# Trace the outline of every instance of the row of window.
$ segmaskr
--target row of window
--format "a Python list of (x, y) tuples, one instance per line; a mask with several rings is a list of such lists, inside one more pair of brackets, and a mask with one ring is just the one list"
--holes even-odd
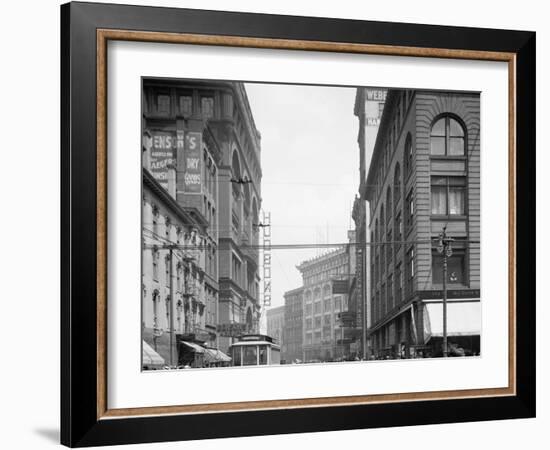
[[(191, 92), (181, 91), (171, 93), (167, 90), (162, 90), (157, 92), (151, 97), (145, 95), (146, 103), (146, 112), (161, 116), (165, 116), (180, 115), (187, 118), (193, 114), (193, 97)], [(211, 96), (200, 96), (200, 111), (199, 104), (196, 105), (197, 111), (204, 119), (208, 119), (214, 116), (214, 98)]]
[(309, 290), (306, 291), (305, 296), (305, 303), (309, 303), (313, 300), (311, 299), (318, 300), (321, 296), (321, 292), (323, 293), (323, 297), (330, 297), (332, 294), (332, 288), (330, 284), (327, 285), (326, 284), (322, 290), (322, 292), (320, 287), (315, 288), (313, 291)]
[(344, 333), (343, 329), (325, 329), (321, 332), (322, 331), (309, 332), (305, 334), (305, 341), (306, 345), (318, 344), (325, 343), (331, 343), (338, 340), (343, 339)]
[(318, 329), (325, 326), (332, 326), (339, 327), (338, 312), (333, 314), (326, 314), (323, 316), (318, 316), (313, 318), (307, 318), (305, 321), (305, 329), (310, 330), (314, 328)]
[[(456, 118), (450, 115), (444, 115), (433, 123), (430, 134), (430, 153), (432, 157), (446, 157), (457, 158), (466, 156), (466, 151), (465, 132), (463, 127)], [(375, 178), (375, 199), (380, 199), (387, 171), (391, 162), (393, 151), (389, 152), (386, 147), (384, 162), (380, 166)], [(404, 181), (406, 183), (412, 171), (414, 154), (414, 149), (412, 141), (412, 137), (409, 132), (405, 140), (403, 156), (404, 172)], [(401, 189), (400, 190), (401, 182), (398, 162), (394, 170), (394, 204), (397, 204), (400, 197)], [(371, 216), (373, 215), (377, 202), (371, 202)], [(386, 199), (387, 205), (391, 197), (389, 190)], [(392, 208), (387, 208), (388, 216)]]
[[(332, 306), (333, 306), (331, 297), (322, 302), (318, 301), (312, 304), (310, 303), (305, 305), (304, 310), (304, 316), (311, 316), (313, 312), (316, 315), (325, 312), (333, 312)], [(334, 311), (340, 312), (339, 311), (347, 309), (347, 304), (346, 299), (339, 296), (334, 298)], [(323, 304), (323, 311), (320, 309)]]
[[(174, 324), (175, 330), (179, 332), (191, 332), (202, 327), (202, 322), (203, 318), (213, 324), (215, 321), (215, 316), (206, 308), (204, 304), (193, 301), (184, 300), (179, 295), (175, 305), (171, 305), (171, 299), (170, 295), (165, 296), (164, 301), (164, 315), (159, 311), (162, 300), (158, 290), (154, 290), (151, 297), (153, 305), (153, 329), (170, 330), (171, 319), (170, 314), (171, 306), (173, 306), (175, 311)], [(204, 317), (205, 311), (209, 317)]]
[[(378, 289), (375, 281), (373, 284), (372, 313), (374, 322), (380, 320), (389, 312), (411, 296), (414, 291), (414, 280), (416, 269), (414, 246), (406, 252), (406, 270), (404, 275), (401, 269), (401, 263), (396, 264), (395, 273), (389, 273), (386, 279), (382, 281)], [(446, 282), (448, 286), (463, 287), (468, 285), (467, 254), (467, 248), (466, 243), (456, 239), (453, 243), (452, 255), (447, 256), (447, 275)], [(442, 286), (444, 278), (444, 256), (434, 247), (431, 256), (432, 261), (431, 268), (431, 287)], [(405, 283), (405, 292), (402, 291)]]
[[(379, 283), (386, 268), (391, 272), (392, 254), (395, 245), (395, 253), (399, 250), (401, 244), (413, 227), (415, 211), (414, 194), (414, 185), (408, 192), (405, 198), (404, 208), (400, 208), (402, 189), (400, 165), (396, 163), (394, 171), (393, 190), (392, 196), (392, 186), (388, 186), (384, 202), (380, 207), (379, 215), (374, 222), (374, 230), (371, 234), (371, 242), (382, 245), (374, 245), (374, 255), (372, 263), (375, 267), (371, 270), (374, 279), (373, 288)], [(431, 176), (430, 200), (431, 214), (435, 216), (462, 216), (466, 214), (467, 192), (467, 178), (463, 176)], [(441, 155), (454, 157), (464, 156), (465, 146), (465, 138), (464, 129), (457, 120), (450, 116), (443, 116), (433, 124), (431, 135), (433, 139), (432, 154), (436, 157)], [(405, 181), (410, 171), (412, 160), (412, 141), (408, 134), (405, 145)], [(404, 224), (402, 218), (402, 209), (405, 217)], [(376, 202), (371, 202), (372, 209)]]
[(348, 265), (336, 267), (326, 270), (304, 278), (304, 285), (309, 286), (316, 284), (328, 279), (338, 276), (342, 275), (346, 276), (348, 271)]

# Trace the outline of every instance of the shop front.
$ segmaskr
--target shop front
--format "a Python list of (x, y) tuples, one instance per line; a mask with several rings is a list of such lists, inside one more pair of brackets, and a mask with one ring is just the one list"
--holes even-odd
[[(448, 352), (449, 356), (476, 356), (480, 354), (481, 316), (481, 304), (479, 299), (469, 299), (467, 300), (451, 300), (447, 302), (447, 330)], [(437, 357), (442, 355), (443, 339), (443, 302), (439, 300), (424, 301), (423, 315), (424, 337), (425, 349), (428, 357)]]

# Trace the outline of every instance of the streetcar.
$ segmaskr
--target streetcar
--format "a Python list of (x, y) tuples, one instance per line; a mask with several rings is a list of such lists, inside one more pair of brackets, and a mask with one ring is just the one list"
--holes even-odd
[(251, 366), (274, 365), (280, 364), (280, 346), (276, 343), (272, 337), (260, 334), (247, 334), (239, 337), (239, 340), (230, 346), (229, 351), (232, 361), (232, 366)]

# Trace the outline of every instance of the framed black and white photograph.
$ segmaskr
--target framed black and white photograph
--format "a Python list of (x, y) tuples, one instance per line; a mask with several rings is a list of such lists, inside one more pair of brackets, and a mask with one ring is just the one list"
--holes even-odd
[(182, 440), (531, 417), (535, 414), (534, 347), (534, 181), (529, 175), (534, 166), (534, 33), (528, 32), (84, 3), (62, 5), (62, 386), (62, 444), (80, 446)]
[(142, 370), (254, 366), (469, 356), (481, 355), (480, 247), (480, 93), (382, 88), (249, 83), (231, 81), (145, 78), (143, 84), (142, 329)]

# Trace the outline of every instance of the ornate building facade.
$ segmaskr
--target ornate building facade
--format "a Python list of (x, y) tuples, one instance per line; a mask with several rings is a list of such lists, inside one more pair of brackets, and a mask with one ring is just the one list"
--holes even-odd
[(346, 358), (349, 354), (349, 342), (345, 341), (344, 330), (341, 324), (341, 313), (348, 311), (348, 300), (350, 264), (349, 259), (350, 247), (346, 246), (303, 262), (297, 268), (302, 273), (303, 283), (303, 361), (332, 361)]
[[(197, 269), (193, 274), (194, 283), (183, 286), (181, 292), (176, 291), (173, 296), (175, 308), (182, 307), (181, 340), (204, 343), (226, 351), (233, 339), (233, 334), (227, 332), (228, 325), (232, 330), (258, 332), (259, 296), (258, 251), (252, 246), (258, 242), (258, 220), (261, 198), (260, 135), (256, 129), (243, 83), (190, 80), (153, 79), (145, 78), (143, 82), (143, 147), (144, 183), (155, 184), (155, 191), (172, 206), (173, 201), (186, 215), (186, 220), (176, 225), (172, 217), (166, 226), (175, 232), (166, 235), (164, 219), (152, 220), (150, 211), (161, 209), (155, 204), (144, 208), (143, 224), (144, 236), (150, 241), (144, 249), (144, 279), (153, 269), (154, 258), (148, 254), (152, 245), (165, 248), (175, 244), (182, 269), (181, 280), (186, 280), (185, 264), (195, 265)], [(145, 322), (150, 322), (153, 311), (150, 307), (154, 290), (145, 289), (143, 301)], [(154, 223), (159, 229), (151, 234), (147, 229)], [(180, 275), (177, 264), (172, 268), (175, 277)], [(173, 318), (179, 317), (177, 308)], [(186, 235), (186, 228), (193, 230)]]

